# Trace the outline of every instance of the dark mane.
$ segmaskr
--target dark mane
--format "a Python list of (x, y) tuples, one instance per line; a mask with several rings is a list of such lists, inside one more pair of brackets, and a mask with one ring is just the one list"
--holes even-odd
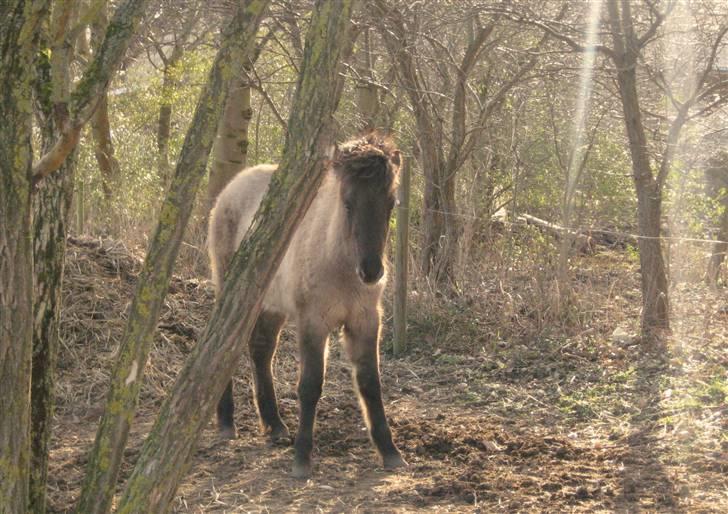
[(387, 165), (394, 155), (398, 153), (398, 149), (390, 138), (377, 131), (370, 131), (355, 139), (350, 140), (340, 145), (333, 162), (334, 168), (344, 177), (353, 177), (364, 180), (372, 180), (383, 181), (387, 189), (395, 188), (397, 179), (396, 167)]

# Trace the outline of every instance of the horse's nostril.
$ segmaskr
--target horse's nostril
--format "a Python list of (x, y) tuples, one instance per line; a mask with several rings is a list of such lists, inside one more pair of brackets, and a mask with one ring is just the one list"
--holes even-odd
[(357, 272), (363, 283), (370, 284), (375, 283), (382, 278), (384, 271), (381, 261), (377, 260), (364, 260), (357, 269)]

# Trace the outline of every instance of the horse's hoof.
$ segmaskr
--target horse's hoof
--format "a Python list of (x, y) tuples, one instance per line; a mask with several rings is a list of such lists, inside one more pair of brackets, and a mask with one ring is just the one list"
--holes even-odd
[(399, 468), (407, 467), (408, 464), (399, 453), (395, 453), (383, 457), (383, 465), (386, 470), (391, 470)]
[(307, 479), (311, 477), (312, 473), (312, 467), (310, 462), (302, 462), (294, 461), (291, 474), (294, 478), (301, 479)]
[(233, 440), (237, 438), (236, 429), (234, 426), (224, 426), (218, 428), (218, 434), (221, 439), (228, 440)]
[(271, 443), (275, 445), (289, 445), (291, 442), (290, 434), (288, 429), (285, 425), (281, 425), (274, 428), (269, 432), (269, 438)]

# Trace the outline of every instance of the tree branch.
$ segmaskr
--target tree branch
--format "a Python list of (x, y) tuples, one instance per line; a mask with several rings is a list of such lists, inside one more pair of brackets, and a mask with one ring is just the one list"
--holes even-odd
[(78, 142), (83, 125), (89, 120), (101, 97), (102, 93), (106, 91), (111, 80), (120, 65), (131, 38), (139, 24), (148, 0), (127, 0), (117, 8), (109, 24), (103, 43), (71, 95), (67, 118), (61, 127), (62, 132), (57, 142), (34, 166), (32, 172), (32, 182), (34, 186), (51, 173), (57, 170)]

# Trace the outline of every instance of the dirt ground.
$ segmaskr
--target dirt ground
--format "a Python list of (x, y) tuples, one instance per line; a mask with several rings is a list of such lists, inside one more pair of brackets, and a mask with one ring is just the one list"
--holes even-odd
[[(349, 368), (335, 336), (332, 340), (325, 390), (318, 410), (314, 478), (304, 482), (288, 476), (293, 450), (288, 446), (272, 446), (259, 434), (244, 361), (236, 378), (236, 420), (240, 433), (237, 441), (218, 441), (212, 422), (202, 436), (191, 469), (174, 502), (174, 512), (636, 512), (728, 512), (728, 306), (726, 290), (715, 292), (694, 284), (677, 284), (673, 295), (674, 335), (663, 345), (641, 343), (632, 337), (639, 315), (636, 265), (610, 253), (585, 257), (584, 269), (607, 269), (587, 287), (603, 296), (603, 307), (575, 333), (561, 337), (542, 330), (538, 336), (499, 338), (497, 328), (472, 300), (449, 305), (449, 315), (436, 318), (421, 313), (425, 300), (413, 301), (411, 331), (413, 349), (401, 360), (383, 353), (382, 370), (386, 404), (396, 440), (410, 466), (396, 474), (382, 470), (367, 436), (351, 385)], [(141, 261), (118, 242), (73, 238), (69, 243), (54, 436), (50, 475), (50, 512), (68, 512), (75, 504), (104, 398), (109, 371)], [(121, 478), (129, 474), (145, 434), (211, 309), (213, 298), (208, 282), (175, 278), (159, 325)], [(284, 420), (292, 430), (296, 421), (295, 379), (297, 366), (292, 335), (286, 332), (276, 362), (276, 384)], [(533, 315), (521, 307), (519, 323)]]

